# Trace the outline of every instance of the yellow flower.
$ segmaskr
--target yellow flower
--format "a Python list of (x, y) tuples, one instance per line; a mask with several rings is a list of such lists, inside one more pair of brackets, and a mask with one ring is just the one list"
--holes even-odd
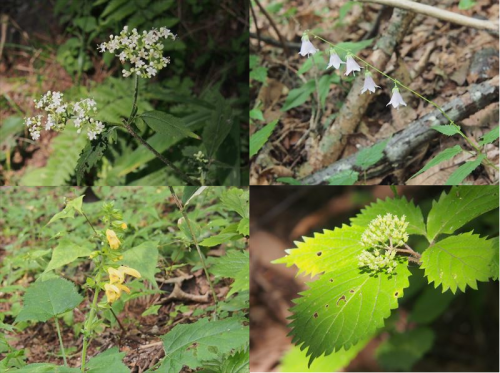
[(121, 226), (121, 228), (125, 230), (126, 228), (127, 230), (127, 224), (126, 223), (122, 223)]
[(105, 290), (107, 299), (109, 303), (112, 303), (116, 301), (121, 296), (121, 292), (120, 288), (115, 285), (111, 284), (105, 284)]
[(110, 229), (106, 230), (106, 236), (109, 243), (111, 249), (115, 250), (118, 249), (121, 243), (116, 234), (113, 230), (108, 230)]
[(111, 284), (120, 283), (120, 284), (124, 282), (125, 277), (123, 272), (118, 270), (111, 267), (109, 268), (108, 269), (108, 273), (110, 278), (110, 282)]
[(120, 266), (118, 269), (118, 271), (120, 271), (125, 274), (138, 278), (141, 278), (141, 274), (136, 270), (132, 268), (124, 266)]

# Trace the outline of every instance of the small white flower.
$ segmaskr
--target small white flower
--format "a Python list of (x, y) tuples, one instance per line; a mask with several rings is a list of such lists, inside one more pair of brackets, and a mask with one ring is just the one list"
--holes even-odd
[(398, 108), (400, 105), (407, 106), (400, 93), (399, 94), (399, 89), (396, 87), (395, 86), (392, 90), (392, 97), (390, 101), (386, 106), (392, 105), (394, 108)]
[(361, 66), (359, 66), (352, 56), (348, 55), (346, 61), (346, 71), (344, 75), (348, 76), (351, 72), (356, 71), (361, 71)]
[(301, 49), (299, 53), (302, 56), (307, 56), (315, 54), (318, 51), (310, 41), (308, 36), (309, 35), (305, 34), (302, 37), (302, 42)]
[(342, 61), (338, 55), (333, 49), (331, 52), (331, 53), (328, 66), (327, 65), (327, 69), (331, 67), (334, 67), (335, 69), (339, 69), (341, 64), (345, 64), (346, 63)]
[(367, 91), (369, 91), (373, 93), (375, 92), (376, 88), (380, 88), (380, 86), (376, 85), (372, 77), (372, 75), (371, 73), (367, 71), (365, 74), (365, 79), (363, 87), (361, 93), (362, 94)]

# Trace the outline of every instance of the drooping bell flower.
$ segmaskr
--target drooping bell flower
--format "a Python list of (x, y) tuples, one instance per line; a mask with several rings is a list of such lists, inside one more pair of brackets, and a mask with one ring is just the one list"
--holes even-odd
[(353, 55), (348, 55), (346, 59), (346, 71), (344, 75), (348, 76), (351, 72), (356, 71), (361, 71), (361, 66), (356, 62), (352, 56)]
[(372, 77), (372, 73), (371, 73), (368, 71), (366, 71), (365, 74), (365, 79), (363, 87), (361, 91), (361, 95), (362, 94), (367, 91), (374, 93), (376, 89), (376, 88), (380, 88), (380, 86), (376, 85)]
[(399, 89), (396, 87), (395, 86), (392, 90), (392, 97), (390, 101), (386, 106), (392, 105), (394, 108), (398, 108), (401, 104), (403, 106), (407, 106), (407, 105), (399, 92)]
[(345, 64), (338, 55), (333, 48), (330, 51), (330, 58), (329, 63), (327, 67), (327, 69), (331, 67), (334, 67), (335, 69), (339, 69), (341, 65), (341, 64)]
[(299, 53), (302, 56), (306, 56), (312, 55), (318, 51), (310, 41), (308, 36), (305, 32), (302, 37), (302, 42), (301, 49)]

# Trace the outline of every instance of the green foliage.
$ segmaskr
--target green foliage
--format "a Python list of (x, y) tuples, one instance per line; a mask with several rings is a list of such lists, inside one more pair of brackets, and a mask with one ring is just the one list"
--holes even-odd
[(472, 0), (460, 0), (459, 5), (459, 9), (463, 10), (467, 10), (471, 8), (475, 5), (476, 5), (476, 1)]
[(396, 370), (410, 371), (415, 363), (423, 357), (432, 347), (435, 335), (431, 328), (422, 327), (402, 333), (392, 335), (389, 340), (384, 341), (379, 347), (376, 352), (377, 358), (384, 370), (391, 371), (398, 371)]
[(246, 190), (235, 188), (230, 188), (223, 192), (220, 198), (222, 205), (231, 211), (234, 211), (243, 218), (249, 218), (249, 204), (248, 206), (249, 198), (249, 194), (248, 190)]
[(293, 185), (301, 185), (303, 184), (299, 181), (291, 177), (280, 177), (282, 178), (277, 178), (276, 181), (279, 182), (286, 184)]
[(265, 144), (275, 128), (279, 120), (275, 120), (266, 125), (262, 128), (253, 134), (250, 138), (250, 158), (257, 154), (264, 144)]
[(54, 249), (52, 255), (51, 260), (45, 270), (47, 272), (59, 268), (72, 262), (81, 257), (88, 257), (92, 250), (88, 247), (78, 245), (66, 238), (64, 238), (59, 241), (58, 245)]
[(499, 205), (498, 200), (499, 194), (498, 187), (494, 186), (481, 186), (480, 188), (472, 187), (454, 187), (447, 193), (443, 192), (439, 200), (433, 202), (432, 208), (428, 215), (427, 224), (427, 236), (430, 241), (434, 240), (439, 234), (451, 234), (464, 225), (479, 216), (489, 211), (496, 209)]
[(147, 241), (135, 247), (128, 250), (123, 253), (123, 259), (120, 263), (140, 271), (138, 272), (152, 284), (156, 284), (155, 275), (156, 269), (156, 265), (158, 258), (158, 244), (154, 241)]
[(82, 195), (72, 200), (67, 201), (65, 208), (60, 212), (56, 214), (51, 218), (47, 224), (47, 225), (52, 223), (58, 220), (67, 218), (74, 219), (75, 217), (75, 213), (79, 213), (82, 214), (82, 207), (84, 195)]
[(421, 268), (425, 268), (425, 275), (428, 277), (429, 283), (434, 282), (435, 286), (443, 285), (443, 292), (449, 289), (455, 294), (457, 287), (464, 292), (467, 285), (477, 290), (477, 281), (488, 281), (491, 275), (489, 267), (494, 253), (492, 249), (492, 241), (480, 237), (470, 232), (462, 234), (448, 237), (430, 246), (422, 255), (422, 263)]
[(452, 136), (460, 133), (460, 128), (455, 125), (440, 125), (436, 126), (432, 126), (431, 129), (435, 130), (443, 134), (448, 136)]
[(484, 135), (479, 143), (480, 146), (483, 146), (487, 144), (491, 144), (492, 143), (498, 139), (500, 135), (499, 126), (497, 126), (489, 132)]
[(211, 117), (204, 129), (202, 138), (203, 140), (203, 144), (206, 150), (208, 159), (213, 160), (217, 151), (225, 139), (230, 133), (233, 121), (234, 120), (231, 108), (221, 96), (217, 96), (215, 103), (215, 109), (212, 113)]
[(235, 279), (227, 296), (229, 296), (235, 293), (249, 290), (249, 253), (232, 250), (228, 252), (225, 256), (220, 257), (218, 261), (211, 267), (210, 272), (217, 276)]
[(355, 171), (351, 170), (344, 170), (334, 175), (328, 179), (329, 186), (330, 185), (354, 185), (355, 182), (358, 181), (359, 175), (359, 173)]
[(446, 149), (445, 150), (441, 152), (430, 161), (419, 171), (410, 178), (410, 180), (415, 177), (433, 167), (444, 161), (452, 159), (455, 156), (462, 152), (461, 146), (457, 145), (453, 147)]
[(422, 325), (431, 323), (439, 317), (448, 307), (451, 302), (455, 297), (453, 293), (449, 292), (442, 293), (442, 290), (431, 287), (426, 287), (422, 293), (417, 299), (410, 315), (409, 320), (418, 323)]
[(55, 278), (42, 282), (36, 282), (29, 287), (24, 296), (24, 304), (23, 308), (16, 319), (16, 322), (28, 320), (39, 321), (43, 322), (48, 320), (53, 317), (59, 316), (66, 312), (75, 308), (82, 302), (83, 298), (77, 291), (74, 284), (62, 278)]
[(141, 119), (152, 129), (156, 132), (163, 134), (167, 136), (176, 138), (191, 137), (196, 139), (200, 139), (200, 137), (191, 131), (186, 128), (184, 123), (178, 118), (166, 113), (158, 111), (149, 111), (141, 114), (139, 117)]
[(487, 156), (481, 155), (475, 160), (466, 162), (462, 165), (456, 170), (452, 173), (444, 185), (458, 185), (469, 175), (477, 168), (486, 157)]
[(284, 112), (301, 105), (307, 101), (312, 93), (315, 91), (315, 81), (310, 79), (307, 83), (302, 85), (301, 87), (290, 90), (284, 105), (280, 110)]
[(383, 157), (383, 153), (390, 138), (389, 138), (370, 147), (362, 148), (357, 154), (355, 165), (359, 167), (364, 170), (366, 170), (370, 167), (374, 165)]
[(209, 361), (221, 355), (230, 355), (246, 347), (249, 342), (249, 327), (243, 325), (238, 318), (231, 318), (215, 321), (210, 321), (206, 317), (192, 324), (180, 324), (173, 328), (169, 333), (162, 337), (166, 357), (157, 371), (163, 373), (176, 373), (181, 371), (184, 365), (191, 369), (195, 369), (202, 366), (204, 361)]
[(201, 246), (211, 247), (219, 245), (228, 241), (234, 240), (238, 239), (242, 237), (238, 231), (238, 224), (233, 224), (224, 228), (221, 232), (216, 235), (207, 238), (200, 242)]
[(87, 365), (88, 373), (105, 373), (109, 372), (120, 373), (128, 373), (129, 371), (128, 367), (121, 361), (125, 357), (125, 353), (119, 351), (118, 347), (113, 347), (95, 356), (88, 361)]

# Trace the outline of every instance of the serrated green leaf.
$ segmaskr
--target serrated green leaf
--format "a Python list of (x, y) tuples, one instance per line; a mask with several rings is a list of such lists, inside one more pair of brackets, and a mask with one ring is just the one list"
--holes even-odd
[(460, 132), (458, 127), (454, 125), (439, 125), (435, 126), (431, 126), (430, 128), (439, 132), (445, 135), (450, 136), (457, 134)]
[(238, 233), (239, 233), (244, 236), (249, 236), (249, 218), (242, 218), (239, 223), (238, 226)]
[(491, 240), (494, 253), (492, 260), (490, 264), (491, 273), (490, 275), (493, 280), (498, 280), (499, 276), (499, 238), (497, 237)]
[(62, 238), (58, 244), (53, 250), (51, 260), (46, 268), (44, 272), (47, 272), (52, 270), (63, 266), (72, 262), (78, 258), (83, 257), (88, 257), (92, 251), (90, 248), (81, 246), (76, 244), (72, 242), (67, 238)]
[(448, 193), (443, 192), (439, 200), (433, 202), (432, 208), (428, 215), (427, 224), (427, 236), (430, 241), (434, 240), (440, 233), (451, 234), (473, 219), (491, 210), (498, 208), (499, 191), (498, 186), (460, 186), (452, 188)]
[(389, 138), (372, 146), (361, 149), (357, 154), (355, 165), (365, 170), (374, 165), (381, 159), (382, 159), (384, 150), (390, 138)]
[(234, 250), (230, 250), (226, 255), (219, 258), (211, 268), (210, 271), (213, 275), (229, 278), (234, 278), (235, 280), (231, 287), (231, 289), (227, 296), (229, 296), (234, 293), (249, 290), (249, 254), (246, 250), (242, 252)]
[(489, 132), (482, 136), (482, 140), (479, 143), (480, 146), (484, 146), (484, 145), (492, 143), (497, 139), (498, 139), (500, 135), (499, 126), (497, 126)]
[(466, 162), (462, 165), (456, 170), (452, 173), (444, 185), (458, 185), (470, 174), (480, 165), (485, 156), (481, 154), (476, 160), (472, 161)]
[(434, 282), (435, 288), (442, 284), (443, 292), (450, 289), (454, 294), (458, 288), (464, 293), (467, 285), (477, 290), (477, 281), (488, 281), (491, 271), (489, 267), (494, 254), (491, 241), (469, 232), (462, 234), (448, 237), (441, 241), (435, 243), (425, 250), (421, 259), (422, 263), (421, 268), (425, 269), (425, 273), (429, 283)]
[(242, 218), (249, 217), (249, 194), (247, 190), (236, 188), (231, 188), (224, 191), (220, 198), (223, 206), (229, 210), (237, 212)]
[(216, 235), (209, 237), (205, 239), (201, 242), (199, 244), (206, 247), (211, 247), (225, 243), (242, 238), (242, 236), (238, 233), (238, 229), (239, 223), (234, 223), (224, 228), (221, 232)]
[(400, 333), (395, 334), (381, 344), (376, 351), (377, 360), (386, 371), (411, 371), (412, 366), (424, 356), (432, 347), (435, 337), (435, 333), (429, 328), (423, 327)]
[(441, 289), (437, 289), (430, 286), (426, 286), (422, 294), (417, 299), (410, 314), (409, 320), (417, 323), (421, 325), (428, 324), (437, 319), (443, 312), (447, 310), (449, 305), (454, 298), (455, 297), (453, 293), (449, 292), (442, 293)]
[(400, 217), (405, 214), (406, 220), (409, 224), (407, 230), (408, 234), (413, 234), (426, 235), (426, 230), (423, 216), (420, 207), (416, 206), (411, 200), (409, 201), (404, 197), (400, 198), (388, 198), (384, 201), (379, 199), (375, 202), (366, 207), (355, 217), (350, 219), (352, 225), (367, 227), (369, 223), (379, 215), (384, 215), (389, 212)]
[(126, 354), (123, 352), (119, 352), (118, 347), (113, 347), (91, 358), (86, 365), (87, 370), (85, 371), (88, 373), (107, 373), (111, 372), (116, 373), (129, 373), (130, 371), (126, 365), (122, 361)]
[(179, 138), (190, 137), (200, 140), (200, 137), (193, 132), (188, 129), (185, 124), (181, 119), (160, 111), (150, 111), (148, 112), (142, 113), (139, 117), (152, 129), (156, 132), (175, 138)]
[(233, 120), (231, 107), (222, 96), (218, 96), (215, 103), (215, 109), (212, 113), (210, 119), (204, 129), (203, 134), (203, 143), (207, 152), (207, 157), (209, 160), (213, 158), (221, 145), (231, 131)]
[(80, 185), (83, 178), (85, 172), (89, 172), (100, 161), (109, 145), (112, 141), (112, 137), (116, 135), (115, 128), (111, 128), (104, 133), (100, 135), (95, 139), (90, 142), (88, 142), (79, 157), (75, 170), (77, 180), (77, 184)]
[(74, 219), (75, 215), (75, 212), (79, 212), (81, 215), (82, 211), (82, 207), (84, 195), (83, 195), (71, 200), (67, 201), (65, 208), (60, 212), (54, 215), (47, 224), (48, 225), (55, 221), (67, 218)]
[(331, 185), (354, 185), (355, 182), (358, 181), (359, 175), (359, 173), (355, 171), (351, 170), (344, 170), (334, 175), (327, 180), (330, 186)]
[(279, 120), (274, 120), (253, 134), (250, 138), (250, 157), (254, 157), (266, 142), (272, 133), (277, 124)]
[(61, 278), (56, 278), (41, 282), (36, 282), (30, 285), (25, 294), (23, 300), (23, 307), (16, 319), (16, 322), (31, 320), (44, 322), (53, 317), (58, 316), (76, 307), (82, 302), (83, 298), (77, 291), (73, 283)]
[[(82, 371), (78, 368), (73, 368), (62, 366), (58, 366), (54, 364), (46, 363), (33, 363), (35, 364), (30, 364), (15, 370), (15, 372), (18, 373), (78, 373)], [(7, 370), (7, 372), (13, 372), (14, 370)]]
[(455, 146), (444, 150), (437, 155), (430, 161), (420, 170), (410, 178), (410, 180), (415, 177), (444, 161), (451, 159), (462, 151), (461, 147), (458, 145)]
[(235, 318), (231, 318), (215, 321), (209, 321), (208, 318), (203, 318), (192, 324), (180, 324), (176, 326), (162, 338), (166, 357), (158, 369), (159, 373), (177, 373), (181, 371), (184, 366), (195, 369), (203, 365), (203, 361), (207, 361), (215, 359), (219, 355), (240, 350), (249, 343), (249, 330), (248, 326), (244, 326)]
[(158, 257), (158, 243), (155, 241), (148, 241), (128, 250), (123, 253), (123, 258), (119, 263), (137, 270), (143, 278), (147, 279), (150, 283), (156, 286), (155, 274)]

